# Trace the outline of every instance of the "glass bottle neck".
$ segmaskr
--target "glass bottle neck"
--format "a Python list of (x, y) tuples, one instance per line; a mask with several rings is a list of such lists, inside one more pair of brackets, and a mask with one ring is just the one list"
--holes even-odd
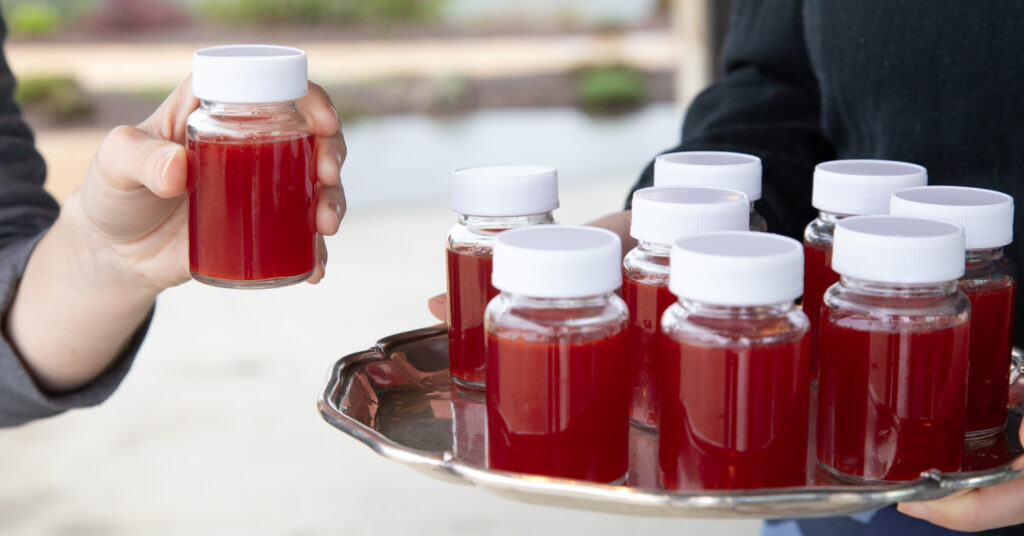
[(782, 302), (773, 304), (752, 306), (729, 306), (713, 304), (679, 297), (679, 302), (682, 307), (692, 314), (708, 317), (723, 318), (743, 318), (747, 319), (758, 318), (778, 317), (788, 315), (795, 307), (794, 302)]
[(637, 249), (644, 254), (652, 256), (665, 257), (669, 257), (671, 252), (671, 245), (644, 241), (638, 241), (637, 245)]
[(205, 111), (211, 114), (219, 115), (238, 116), (268, 116), (298, 113), (297, 107), (293, 101), (288, 101), (269, 103), (224, 103), (205, 100), (200, 100), (200, 107)]
[(912, 284), (906, 283), (889, 283), (872, 281), (841, 275), (840, 283), (843, 287), (859, 294), (883, 297), (901, 297), (905, 298), (918, 297), (938, 297), (952, 295), (957, 291), (957, 280), (935, 283)]
[(532, 225), (555, 223), (551, 212), (524, 216), (514, 216), (492, 217), (461, 215), (458, 216), (458, 222), (462, 225), (476, 232), (497, 231)]
[(992, 248), (969, 250), (966, 251), (966, 263), (969, 265), (983, 264), (997, 261), (1003, 257), (1003, 247), (995, 247), (997, 248)]
[(516, 306), (533, 308), (538, 309), (562, 309), (596, 307), (604, 307), (609, 301), (615, 293), (611, 292), (589, 296), (582, 297), (560, 298), (547, 298), (535, 297), (524, 294), (502, 291), (509, 299)]
[(819, 211), (818, 216), (818, 220), (827, 225), (834, 227), (837, 222), (843, 219), (852, 215), (846, 214), (842, 214), (824, 211)]

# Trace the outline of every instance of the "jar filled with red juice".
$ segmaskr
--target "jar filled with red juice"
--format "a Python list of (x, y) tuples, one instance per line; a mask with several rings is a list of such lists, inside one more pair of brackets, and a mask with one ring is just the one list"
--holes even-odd
[(631, 421), (636, 425), (651, 429), (658, 426), (656, 346), (663, 312), (677, 300), (668, 288), (669, 259), (672, 242), (679, 238), (705, 232), (749, 229), (749, 202), (745, 194), (734, 190), (700, 187), (653, 187), (636, 191), (633, 196), (630, 235), (638, 240), (638, 245), (625, 256), (622, 295), (630, 314), (629, 337), (632, 354), (631, 395)]
[(952, 186), (931, 186), (906, 189), (893, 194), (891, 202), (892, 215), (916, 216), (955, 223), (964, 229), (967, 250), (965, 275), (959, 281), (960, 288), (967, 296), (971, 305), (971, 316), (969, 340), (969, 364), (966, 415), (967, 439), (980, 439), (1001, 433), (1006, 426), (1016, 292), (1016, 270), (1012, 261), (1003, 254), (1003, 247), (1011, 243), (1013, 238), (1013, 198), (1003, 193), (982, 189)]
[(659, 155), (655, 160), (653, 186), (697, 186), (723, 188), (740, 191), (748, 197), (749, 205), (749, 230), (762, 232), (767, 231), (767, 223), (763, 216), (755, 210), (754, 203), (762, 197), (762, 165), (759, 157), (747, 154), (721, 151), (685, 151)]
[(884, 215), (848, 217), (836, 223), (832, 267), (842, 278), (826, 292), (821, 313), (820, 366), (816, 438), (819, 463), (835, 476), (855, 481), (902, 481), (916, 479), (926, 470), (956, 471), (960, 468), (964, 443), (970, 303), (956, 282), (964, 273), (964, 234), (959, 226), (934, 220)]
[(928, 173), (924, 167), (914, 164), (896, 161), (859, 159), (855, 160), (839, 160), (820, 163), (815, 168), (812, 190), (812, 205), (819, 210), (819, 215), (806, 228), (804, 234), (804, 285), (803, 308), (811, 321), (811, 369), (812, 379), (817, 379), (819, 325), (821, 305), (824, 293), (832, 285), (839, 281), (839, 276), (831, 269), (831, 257), (835, 223), (845, 217), (856, 215), (883, 215), (889, 212), (889, 199), (893, 192), (906, 188), (926, 185)]
[(690, 490), (767, 488), (805, 485), (806, 480), (810, 393), (809, 372), (808, 319), (795, 304), (803, 289), (801, 244), (791, 238), (765, 233), (721, 232), (697, 235), (675, 241), (672, 247), (670, 289), (680, 299), (666, 310), (662, 322), (663, 335), (659, 349), (661, 409), (659, 448), (660, 481), (665, 488)]
[(486, 309), (488, 460), (492, 469), (609, 483), (623, 481), (628, 470), (629, 408), (629, 358), (626, 305), (614, 292), (621, 286), (621, 244), (617, 234), (593, 227), (546, 225), (508, 231), (498, 236), (494, 250), (493, 283), (501, 292)]
[(511, 229), (534, 225), (555, 223), (551, 212), (559, 206), (556, 169), (542, 166), (485, 166), (459, 169), (453, 172), (451, 207), (459, 216), (458, 221), (448, 232), (446, 241), (448, 314), (449, 366), (453, 381), (465, 388), (483, 390), (485, 382), (484, 314), (487, 303), (499, 293), (491, 283), (492, 253), (495, 240), (499, 233)]
[(315, 188), (316, 168), (314, 136), (311, 125), (300, 114), (294, 101), (307, 94), (306, 54), (299, 48), (259, 45), (232, 45), (200, 49), (194, 53), (192, 87), (201, 105), (187, 119), (189, 267), (195, 280), (217, 286), (233, 288), (272, 288), (304, 281), (312, 275), (316, 262)]

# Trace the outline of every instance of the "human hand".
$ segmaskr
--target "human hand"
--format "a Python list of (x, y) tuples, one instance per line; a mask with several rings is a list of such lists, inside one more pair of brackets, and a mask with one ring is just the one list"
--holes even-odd
[[(924, 502), (899, 503), (898, 510), (903, 513), (956, 531), (973, 532), (1024, 523), (1024, 478), (1019, 478), (1011, 482), (989, 487), (961, 491), (940, 499)], [(1014, 461), (1013, 468), (1020, 470), (1024, 469), (1024, 456)], [(1020, 436), (1024, 441), (1024, 424), (1021, 425)]]
[[(184, 145), (187, 118), (198, 106), (198, 100), (191, 95), (191, 79), (186, 79), (150, 117), (136, 127), (118, 126), (106, 136), (90, 165), (81, 189), (67, 200), (58, 223), (73, 226), (103, 267), (107, 277), (121, 279), (156, 291), (179, 284), (189, 279), (186, 187), (187, 161)], [(327, 253), (322, 236), (336, 233), (347, 207), (340, 181), (340, 169), (347, 153), (336, 114), (325, 91), (311, 82), (308, 95), (296, 103), (316, 134), (317, 190), (316, 224), (318, 233), (317, 267), (309, 282), (316, 283), (324, 276)]]

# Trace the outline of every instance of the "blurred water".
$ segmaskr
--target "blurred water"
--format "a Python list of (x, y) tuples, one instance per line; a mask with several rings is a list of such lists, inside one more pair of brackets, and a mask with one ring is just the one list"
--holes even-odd
[[(657, 153), (676, 144), (679, 136), (680, 120), (674, 106), (668, 102), (650, 105), (634, 113), (611, 117), (594, 117), (573, 108), (512, 109), (486, 110), (448, 118), (413, 115), (388, 116), (359, 121), (343, 126), (350, 155), (342, 172), (347, 198), (351, 206), (379, 205), (385, 202), (438, 201), (448, 197), (450, 172), (455, 168), (475, 165), (532, 163), (557, 166), (561, 184), (570, 185), (613, 177), (635, 177)], [(628, 185), (624, 185), (622, 195), (625, 200)]]

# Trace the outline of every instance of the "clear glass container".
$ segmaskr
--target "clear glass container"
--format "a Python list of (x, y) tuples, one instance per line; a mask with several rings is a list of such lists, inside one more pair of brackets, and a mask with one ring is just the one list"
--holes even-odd
[(809, 390), (808, 345), (808, 319), (791, 301), (759, 306), (723, 306), (682, 298), (666, 310), (662, 322), (663, 334), (660, 358), (661, 419), (660, 434), (661, 484), (668, 489), (742, 489), (804, 485), (806, 478)]
[(818, 217), (808, 224), (804, 233), (804, 293), (802, 299), (802, 306), (810, 321), (811, 331), (811, 376), (813, 382), (818, 377), (818, 343), (822, 301), (825, 291), (832, 285), (839, 281), (839, 275), (833, 271), (831, 265), (832, 249), (836, 222), (847, 216), (820, 210)]
[(632, 376), (630, 417), (634, 424), (650, 429), (656, 428), (658, 424), (658, 403), (656, 387), (657, 373), (655, 363), (659, 329), (662, 315), (671, 304), (676, 302), (676, 298), (668, 289), (670, 246), (643, 241), (639, 241), (637, 247), (631, 250), (624, 259), (624, 277), (622, 295), (629, 309), (630, 349), (634, 358)]
[(768, 229), (767, 222), (763, 216), (755, 210), (754, 203), (751, 201), (750, 210), (750, 231), (759, 232), (767, 232)]
[(499, 294), (491, 282), (492, 260), (494, 242), (498, 234), (505, 230), (540, 224), (554, 224), (552, 212), (542, 214), (508, 217), (490, 217), (459, 215), (458, 222), (449, 229), (446, 240), (449, 342), (450, 370), (454, 381), (465, 388), (482, 389), (485, 383), (484, 312), (488, 302)]
[(1002, 432), (1006, 424), (1012, 349), (1016, 291), (1016, 268), (1013, 262), (1005, 256), (1001, 247), (966, 251), (966, 273), (959, 281), (960, 290), (965, 293), (971, 304), (970, 342), (967, 399), (967, 438), (972, 439), (986, 438)]
[(315, 190), (316, 184), (315, 142), (312, 129), (292, 102), (233, 104), (201, 100), (200, 107), (188, 117), (186, 132), (186, 146), (188, 155), (189, 257), (192, 276), (203, 283), (232, 288), (263, 288), (283, 286), (306, 280), (312, 275), (316, 264)]
[(539, 298), (504, 292), (492, 300), (486, 311), (488, 444), (489, 460), (491, 468), (602, 482), (623, 482), (628, 468), (628, 386), (627, 309), (625, 303), (612, 292), (580, 298)]
[(821, 354), (818, 392), (817, 455), (822, 466), (834, 475), (853, 481), (894, 481), (918, 479), (925, 470), (958, 471), (963, 451), (968, 354), (969, 302), (954, 280), (935, 284), (903, 284), (881, 283), (844, 276), (825, 293), (821, 330)]

